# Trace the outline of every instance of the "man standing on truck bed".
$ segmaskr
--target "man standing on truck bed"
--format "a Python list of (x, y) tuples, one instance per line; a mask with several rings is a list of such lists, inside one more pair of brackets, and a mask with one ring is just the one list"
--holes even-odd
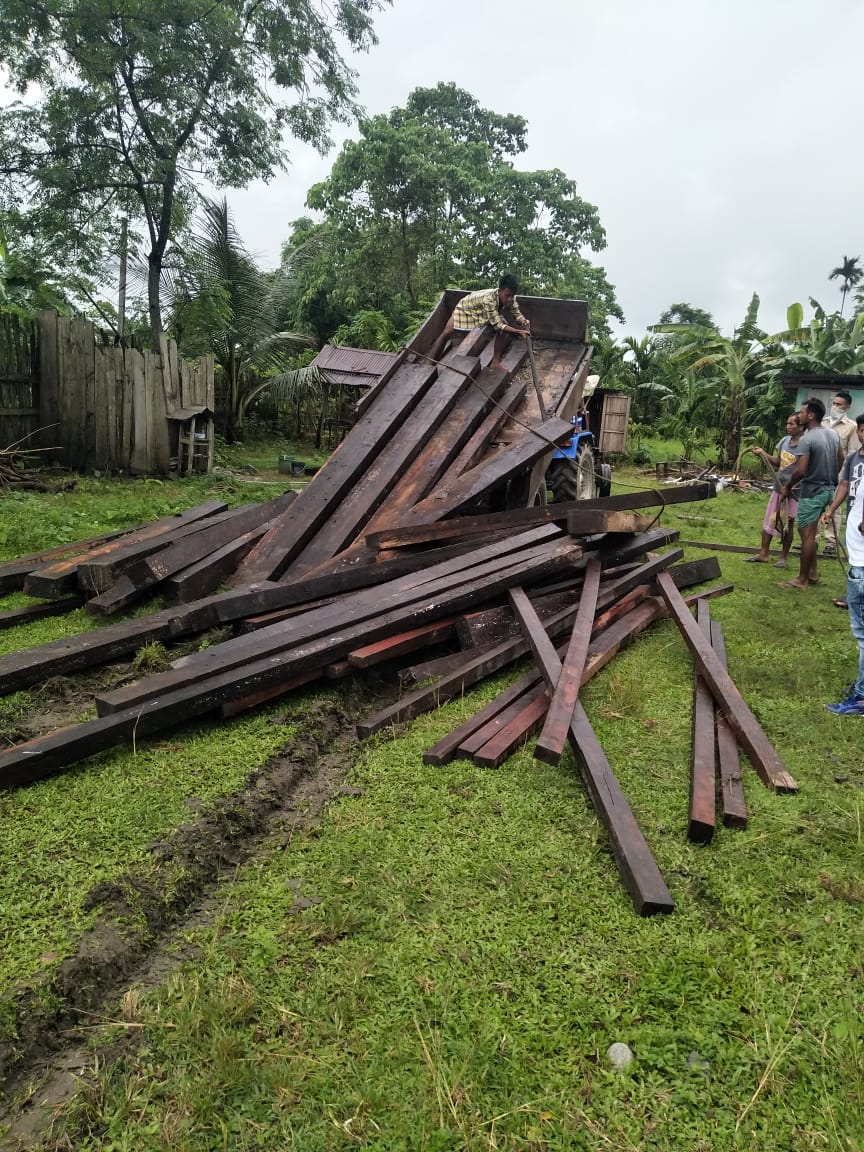
[(520, 311), (515, 299), (519, 286), (516, 277), (507, 273), (501, 279), (498, 287), (471, 292), (461, 299), (456, 306), (432, 352), (432, 359), (437, 358), (446, 346), (447, 339), (461, 340), (468, 331), (489, 324), (496, 332), (491, 367), (502, 368), (501, 360), (507, 345), (509, 336), (514, 335), (526, 340), (530, 333), (530, 324)]

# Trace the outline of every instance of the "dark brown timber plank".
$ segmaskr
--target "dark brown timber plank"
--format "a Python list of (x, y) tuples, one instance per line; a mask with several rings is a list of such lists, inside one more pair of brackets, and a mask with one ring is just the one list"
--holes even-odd
[(514, 441), (501, 447), (493, 454), (459, 477), (448, 478), (434, 489), (425, 499), (414, 506), (406, 516), (406, 521), (424, 523), (439, 520), (465, 510), (495, 488), (522, 472), (572, 434), (572, 424), (554, 416), (535, 429), (527, 430)]
[[(726, 827), (746, 828), (748, 823), (748, 813), (744, 790), (737, 740), (733, 731), (720, 707), (715, 704), (715, 719), (719, 768), (722, 821)], [(711, 620), (711, 643), (723, 667), (728, 670), (723, 630), (720, 621)]]
[[(514, 574), (524, 564), (539, 571), (548, 557), (550, 570), (567, 566), (576, 553), (568, 551), (564, 543), (553, 540), (527, 548), (514, 550), (514, 555), (508, 558), (502, 544), (484, 563), (448, 571), (437, 579), (415, 584), (393, 581), (386, 594), (377, 589), (347, 597), (321, 611), (310, 610), (249, 635), (240, 636), (181, 659), (170, 670), (98, 696), (95, 701), (100, 714), (124, 709), (160, 693), (172, 691), (182, 683), (193, 683), (242, 666), (249, 661), (280, 653), (323, 635), (353, 635), (353, 641), (340, 656), (363, 644), (382, 638), (391, 631), (400, 631), (416, 615), (418, 625), (432, 619), (448, 616), (465, 604), (477, 602), (475, 596), (464, 597), (464, 590), (482, 578), (489, 577), (489, 595), (493, 594), (496, 574), (500, 579), (499, 591), (514, 583)], [(382, 621), (391, 622), (391, 628), (382, 630)], [(423, 621), (424, 604), (429, 605), (427, 617)], [(444, 570), (457, 561), (439, 566)]]
[[(570, 743), (596, 812), (608, 833), (611, 847), (623, 881), (630, 895), (637, 913), (643, 916), (674, 911), (674, 903), (644, 836), (614, 775), (581, 704), (577, 698), (570, 723)], [(515, 596), (511, 594), (511, 602), (519, 617), (549, 690), (553, 692), (561, 672), (561, 661), (526, 596)]]
[(585, 510), (580, 508), (567, 513), (567, 530), (572, 535), (582, 535), (598, 533), (635, 533), (649, 530), (659, 518), (659, 514), (648, 514), (622, 510)]
[(451, 355), (440, 369), (434, 386), (420, 399), (399, 435), (388, 437), (368, 468), (301, 551), (282, 571), (280, 578), (285, 581), (299, 579), (349, 546), (397, 483), (401, 484), (402, 475), (436, 430), (462, 394), (469, 390), (480, 369), (480, 362), (476, 357)]
[[(357, 727), (359, 737), (364, 738), (391, 723), (414, 718), (491, 674), (507, 666), (527, 653), (528, 645), (524, 638), (515, 637), (473, 656), (466, 653), (466, 662), (458, 671), (443, 677), (429, 688), (421, 688), (405, 696), (398, 702), (361, 721)], [(546, 627), (554, 636), (572, 627), (576, 609), (570, 608), (558, 613), (546, 622)], [(640, 582), (630, 583), (635, 572), (615, 582), (609, 590), (609, 604), (633, 590)], [(662, 556), (642, 566), (652, 576), (663, 564)], [(680, 553), (680, 549), (668, 554), (670, 564)], [(613, 632), (614, 625), (607, 632)]]
[[(715, 745), (714, 701), (710, 689), (694, 666), (694, 682), (692, 724), (692, 738), (688, 830), (688, 840), (697, 843), (708, 843), (713, 838), (716, 820), (715, 784), (717, 767)], [(697, 607), (697, 625), (710, 641), (710, 610), (708, 601), (700, 601)]]
[[(665, 607), (659, 599), (651, 598), (646, 601), (647, 587), (641, 586), (624, 597), (612, 608), (597, 616), (585, 668), (580, 685), (580, 689), (627, 644), (654, 621), (665, 614)], [(387, 724), (417, 716), (477, 682), (483, 676), (474, 674), (466, 663), (470, 654), (461, 652), (462, 663), (450, 673), (452, 679), (419, 689), (390, 708), (366, 718), (358, 730), (363, 735), (371, 734)], [(532, 671), (517, 681), (477, 713), (472, 716), (428, 750), (429, 760), (423, 760), (434, 765), (447, 763), (465, 737), (521, 695), (533, 689), (539, 683), (539, 673)], [(700, 598), (727, 594), (733, 590), (731, 584), (699, 593)], [(471, 664), (481, 665), (483, 657), (494, 649), (471, 654)], [(527, 642), (515, 641), (520, 647), (515, 659), (527, 652)], [(695, 595), (688, 602), (697, 600)]]
[(753, 766), (766, 786), (780, 792), (796, 792), (799, 788), (751, 711), (688, 610), (680, 593), (667, 573), (661, 573), (657, 578), (659, 589), (680, 631), (716, 701), (722, 708)]
[(106, 591), (88, 601), (87, 612), (94, 615), (110, 615), (133, 603), (160, 582), (193, 564), (207, 559), (217, 550), (235, 543), (241, 537), (269, 522), (290, 506), (296, 498), (296, 493), (288, 492), (274, 500), (244, 508), (241, 513), (174, 540), (163, 549), (149, 556), (133, 559), (129, 566)]
[[(478, 464), (484, 453), (505, 424), (516, 411), (524, 398), (527, 386), (524, 381), (512, 380), (503, 394), (493, 408), (485, 417), (453, 459), (450, 468), (452, 474), (458, 477)], [(503, 363), (509, 368), (512, 349), (505, 356)], [(523, 352), (514, 370), (524, 363), (525, 353)]]
[(567, 741), (570, 721), (578, 695), (591, 637), (592, 623), (595, 617), (601, 572), (600, 560), (591, 558), (586, 569), (585, 578), (569, 644), (542, 729), (535, 748), (534, 757), (549, 764), (558, 764)]
[(0, 591), (4, 592), (22, 589), (27, 575), (36, 568), (57, 560), (75, 555), (79, 556), (91, 549), (108, 543), (130, 533), (141, 530), (145, 525), (139, 525), (88, 539), (57, 546), (31, 555), (0, 563)]
[(132, 567), (145, 558), (167, 549), (183, 540), (229, 523), (236, 534), (241, 535), (243, 516), (257, 505), (250, 505), (225, 510), (203, 519), (178, 525), (152, 539), (122, 543), (110, 553), (93, 559), (85, 558), (78, 568), (78, 584), (80, 588), (100, 594), (105, 591)]
[(509, 717), (507, 722), (485, 743), (474, 752), (472, 759), (477, 766), (487, 768), (497, 768), (509, 758), (517, 748), (526, 742), (542, 723), (548, 707), (548, 695), (545, 689), (527, 694), (516, 715)]
[(208, 501), (184, 512), (160, 519), (133, 532), (126, 533), (114, 540), (87, 550), (83, 555), (78, 555), (36, 568), (26, 577), (24, 589), (27, 594), (44, 598), (53, 599), (77, 589), (79, 564), (91, 562), (125, 548), (134, 542), (157, 539), (180, 526), (205, 518), (225, 509), (225, 503), (220, 501)]
[(79, 596), (71, 596), (59, 600), (25, 606), (20, 608), (0, 611), (0, 629), (6, 629), (38, 619), (64, 614), (83, 605), (83, 598)]
[[(93, 754), (135, 737), (139, 738), (174, 727), (189, 720), (217, 711), (233, 700), (243, 699), (277, 685), (292, 682), (300, 675), (335, 662), (356, 646), (363, 626), (355, 626), (335, 635), (331, 633), (288, 651), (282, 651), (207, 678), (204, 682), (188, 683), (172, 691), (138, 702), (132, 707), (43, 736), (0, 752), (0, 787), (12, 787), (40, 779)], [(541, 555), (500, 572), (468, 581), (453, 599), (457, 606), (517, 582), (527, 572), (545, 573), (569, 561), (568, 544), (554, 541)], [(444, 604), (435, 598), (414, 607), (413, 615), (422, 619), (443, 611)], [(398, 612), (389, 620), (377, 620), (371, 632), (380, 629), (382, 635), (400, 623)]]
[(572, 501), (532, 508), (518, 509), (492, 514), (465, 516), (452, 520), (416, 525), (395, 525), (385, 530), (371, 532), (364, 538), (368, 547), (374, 549), (389, 549), (461, 537), (507, 527), (513, 528), (547, 522), (565, 523), (570, 510), (605, 509), (635, 509), (661, 506), (711, 498), (715, 495), (714, 485), (707, 483), (680, 486), (663, 493), (653, 490), (613, 496), (591, 501)]
[(252, 581), (276, 579), (308, 543), (371, 464), (388, 438), (398, 433), (416, 404), (437, 376), (436, 368), (423, 364), (402, 364), (383, 390), (359, 419), (325, 464), (315, 475), (294, 504), (241, 564), (232, 582), (233, 587)]

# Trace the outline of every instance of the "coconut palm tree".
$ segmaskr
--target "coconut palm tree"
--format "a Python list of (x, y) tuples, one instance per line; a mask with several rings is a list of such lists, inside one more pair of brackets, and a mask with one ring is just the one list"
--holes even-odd
[(316, 371), (296, 367), (297, 353), (315, 343), (312, 337), (304, 333), (277, 330), (278, 307), (292, 287), (285, 275), (264, 273), (246, 250), (236, 231), (226, 202), (204, 201), (198, 230), (189, 237), (182, 250), (180, 266), (169, 271), (165, 291), (172, 330), (183, 353), (192, 356), (211, 351), (224, 379), (225, 397), (222, 421), (224, 434), (230, 442), (238, 438), (248, 406), (267, 389), (279, 395), (280, 399), (295, 399), (300, 391), (314, 389), (321, 380)]
[(828, 280), (841, 279), (841, 307), (840, 311), (841, 317), (844, 310), (846, 297), (849, 291), (864, 279), (864, 269), (861, 265), (861, 257), (849, 257), (844, 254), (841, 264), (830, 272)]

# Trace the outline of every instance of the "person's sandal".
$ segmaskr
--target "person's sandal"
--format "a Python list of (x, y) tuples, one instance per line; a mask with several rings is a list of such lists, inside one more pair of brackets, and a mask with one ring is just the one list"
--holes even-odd
[(831, 602), (836, 607), (841, 609), (848, 610), (848, 603), (845, 599), (839, 598), (833, 598)]

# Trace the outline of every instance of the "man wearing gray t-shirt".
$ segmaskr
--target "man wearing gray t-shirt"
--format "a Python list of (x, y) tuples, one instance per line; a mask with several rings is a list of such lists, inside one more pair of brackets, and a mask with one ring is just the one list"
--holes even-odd
[(798, 459), (793, 473), (781, 490), (781, 496), (788, 498), (793, 488), (800, 482), (797, 517), (798, 528), (801, 541), (800, 566), (797, 579), (784, 582), (784, 587), (806, 589), (810, 583), (818, 583), (817, 562), (817, 532), (820, 518), (833, 497), (841, 458), (840, 437), (831, 429), (820, 426), (825, 414), (824, 404), (818, 398), (812, 397), (803, 403), (800, 415), (805, 431), (795, 450)]

